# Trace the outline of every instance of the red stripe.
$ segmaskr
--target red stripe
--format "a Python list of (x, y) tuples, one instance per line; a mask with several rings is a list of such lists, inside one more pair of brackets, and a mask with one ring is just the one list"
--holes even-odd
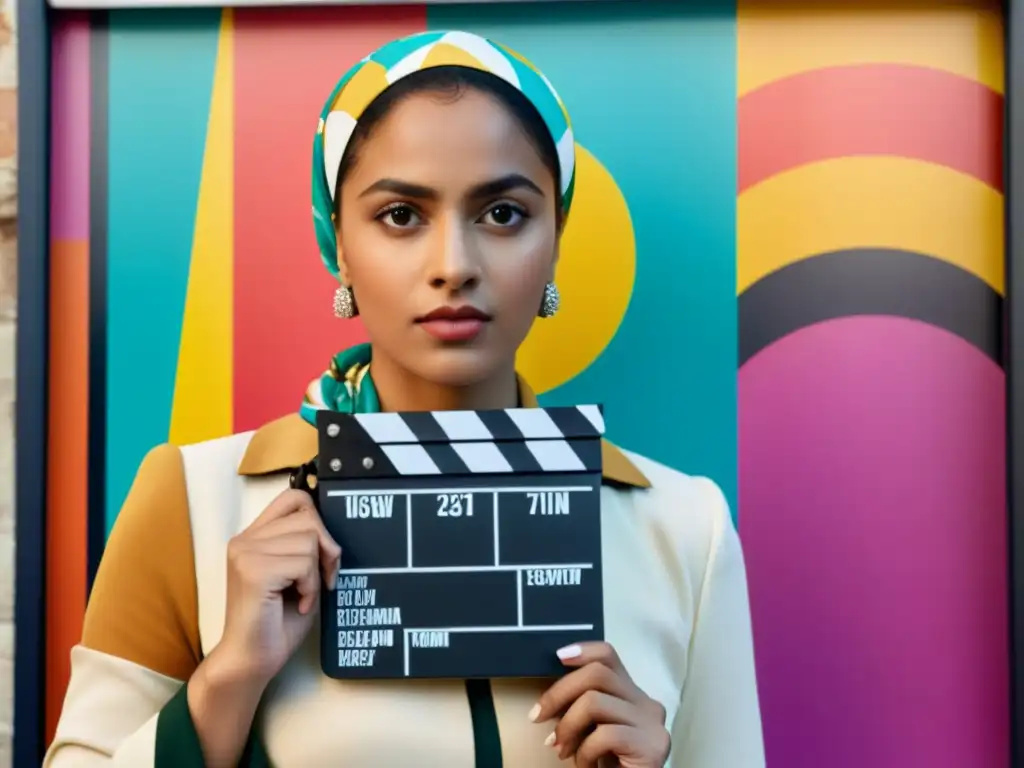
[(740, 98), (738, 105), (739, 148), (738, 152), (739, 192), (774, 175), (807, 163), (848, 156), (883, 155), (906, 157), (939, 164), (970, 175), (1002, 192), (1003, 96), (976, 82), (944, 71), (912, 66), (880, 64), (817, 69), (770, 83)]
[(360, 324), (333, 318), (331, 307), (336, 284), (321, 264), (311, 222), (310, 167), (315, 126), (324, 101), (347, 68), (376, 48), (393, 39), (426, 29), (426, 11), (424, 6), (265, 9), (238, 9), (235, 14), (235, 220), (234, 354), (235, 370), (234, 429), (242, 432), (298, 408), (307, 383), (327, 368), (331, 354), (366, 338)]
[[(89, 243), (85, 240), (54, 240), (51, 244), (50, 265), (49, 392), (46, 536), (46, 744), (52, 740), (60, 714), (70, 673), (70, 650), (81, 638), (87, 591), (86, 579), (88, 540), (87, 528), (89, 357)], [(66, 171), (54, 170), (55, 182)]]

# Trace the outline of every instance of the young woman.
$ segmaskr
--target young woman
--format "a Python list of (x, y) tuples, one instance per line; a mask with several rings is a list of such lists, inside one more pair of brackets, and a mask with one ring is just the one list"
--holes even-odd
[(98, 766), (340, 768), (474, 767), (544, 768), (565, 760), (582, 767), (760, 768), (764, 763), (744, 566), (724, 497), (711, 481), (686, 475), (604, 444), (602, 510), (606, 642), (573, 643), (557, 652), (566, 673), (557, 680), (348, 682), (329, 679), (320, 672), (315, 626), (319, 590), (333, 584), (343, 552), (322, 525), (308, 493), (288, 489), (290, 473), (316, 454), (315, 412), (322, 407), (351, 413), (533, 407), (537, 400), (514, 370), (515, 353), (535, 321), (559, 310), (554, 268), (574, 186), (574, 142), (565, 109), (545, 77), (521, 56), (472, 34), (431, 32), (392, 42), (355, 66), (337, 85), (321, 116), (314, 144), (313, 215), (323, 261), (338, 281), (336, 315), (362, 318), (372, 343), (342, 352), (307, 391), (299, 412), (251, 432), (184, 448), (158, 446), (144, 461), (111, 535), (91, 596), (81, 643), (72, 650), (72, 675), (57, 734), (44, 763), (51, 768)]

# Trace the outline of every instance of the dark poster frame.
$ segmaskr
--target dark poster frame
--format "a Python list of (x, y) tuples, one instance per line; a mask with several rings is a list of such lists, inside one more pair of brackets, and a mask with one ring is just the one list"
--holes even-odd
[[(47, 413), (49, 306), (49, 104), (50, 22), (53, 13), (44, 0), (16, 0), (18, 18), (18, 173), (19, 217), (16, 418), (16, 555), (14, 721), (13, 766), (39, 765), (45, 750), (45, 632)], [(1004, 350), (1007, 379), (1007, 448), (1010, 614), (1012, 768), (1024, 768), (1024, 390), (1016, 397), (1015, 389), (1024, 387), (1024, 302), (1012, 298), (1024, 295), (1024, 2), (1005, 0), (1006, 66), (1004, 164), (1007, 285)]]
[(45, 653), (46, 499), (49, 303), (49, 196), (50, 10), (44, 0), (15, 0), (18, 20), (18, 160), (19, 230), (18, 253), (18, 321), (16, 343), (15, 488), (15, 617), (14, 725), (12, 766), (40, 765), (45, 748)]
[(1006, 283), (1004, 325), (1006, 337), (1004, 343), (1007, 409), (1007, 480), (1009, 563), (1011, 697), (1011, 764), (1013, 768), (1024, 768), (1024, 390), (1017, 394), (1015, 390), (1024, 388), (1024, 2), (1004, 0), (1005, 28), (1004, 208)]

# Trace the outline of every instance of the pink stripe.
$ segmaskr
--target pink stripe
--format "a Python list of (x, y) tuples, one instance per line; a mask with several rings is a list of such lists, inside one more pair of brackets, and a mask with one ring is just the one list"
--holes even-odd
[(748, 564), (758, 666), (769, 765), (790, 768), (1001, 768), (1009, 763), (1005, 460), (1005, 379), (1002, 370), (965, 341), (940, 329), (902, 318), (852, 317), (816, 325), (783, 338), (748, 362), (739, 373), (740, 443), (740, 527)]
[(51, 119), (52, 131), (51, 202), (51, 237), (55, 239), (79, 240), (88, 238), (89, 231), (90, 113), (91, 84), (90, 79), (90, 32), (88, 15), (64, 12), (57, 15), (52, 40), (52, 105)]

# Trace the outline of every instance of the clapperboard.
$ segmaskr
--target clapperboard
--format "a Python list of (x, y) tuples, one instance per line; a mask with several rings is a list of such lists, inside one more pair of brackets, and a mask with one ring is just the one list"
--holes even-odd
[(323, 671), (332, 678), (448, 678), (553, 676), (563, 672), (554, 651), (569, 643), (603, 639), (600, 508), (602, 411), (598, 405), (576, 407), (406, 413), (342, 414), (322, 410), (318, 415), (319, 449), (317, 468), (318, 503), (327, 528), (344, 550), (335, 591), (323, 591), (321, 653)]

